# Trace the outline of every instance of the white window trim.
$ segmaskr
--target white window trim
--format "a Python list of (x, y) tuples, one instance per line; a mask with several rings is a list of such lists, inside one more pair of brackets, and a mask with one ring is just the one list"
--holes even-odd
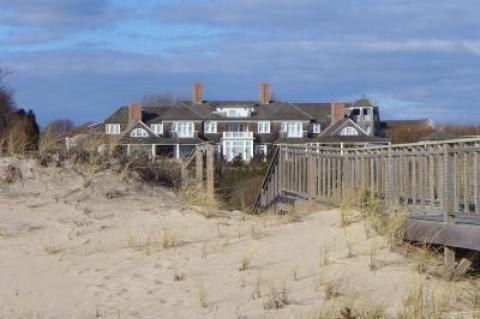
[(301, 121), (286, 121), (281, 123), (281, 132), (287, 133), (287, 136), (290, 137), (295, 138), (299, 138), (303, 137), (303, 125)]
[(134, 128), (130, 133), (130, 137), (145, 138), (149, 136), (148, 132), (143, 128)]
[(121, 128), (120, 129), (120, 124), (112, 123), (108, 124), (106, 124), (105, 129), (105, 133), (109, 135), (116, 135), (120, 134)]
[(163, 123), (157, 123), (155, 124), (151, 124), (150, 127), (151, 131), (155, 134), (158, 135), (162, 135), (163, 133)]
[[(358, 136), (359, 134), (358, 130), (356, 129), (352, 126), (347, 126), (341, 129), (340, 134), (342, 136)], [(353, 133), (355, 134), (352, 134)]]
[[(194, 131), (195, 127), (193, 121), (176, 121), (172, 123), (172, 132), (173, 132), (177, 133), (179, 138), (190, 138), (194, 136)], [(181, 131), (180, 127), (181, 128), (183, 129)], [(185, 133), (189, 133), (190, 134), (185, 134)]]
[(270, 121), (259, 121), (257, 124), (257, 130), (259, 134), (269, 134), (270, 132)]
[(204, 132), (207, 134), (216, 134), (217, 132), (217, 122), (215, 121), (206, 121), (204, 124)]
[(312, 133), (317, 134), (321, 132), (321, 127), (320, 123), (312, 123)]

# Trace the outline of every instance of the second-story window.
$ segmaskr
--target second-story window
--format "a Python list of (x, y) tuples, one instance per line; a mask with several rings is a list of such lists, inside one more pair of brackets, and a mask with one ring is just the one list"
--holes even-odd
[(270, 122), (268, 121), (259, 121), (258, 124), (258, 133), (262, 134), (269, 133), (270, 133)]
[(150, 127), (153, 132), (157, 135), (162, 135), (163, 133), (163, 124), (151, 124), (151, 126)]
[(206, 121), (204, 124), (204, 132), (207, 133), (217, 133), (217, 122), (215, 121)]
[(301, 137), (303, 136), (302, 127), (302, 123), (300, 122), (283, 122), (281, 127), (281, 131), (285, 133), (289, 137)]
[(106, 124), (105, 129), (105, 133), (111, 135), (121, 134), (120, 133), (120, 124)]
[(194, 129), (194, 123), (189, 121), (178, 121), (172, 123), (172, 132), (176, 133), (178, 137), (193, 137)]
[(312, 133), (316, 134), (319, 133), (320, 133), (321, 129), (321, 127), (319, 123), (312, 123)]

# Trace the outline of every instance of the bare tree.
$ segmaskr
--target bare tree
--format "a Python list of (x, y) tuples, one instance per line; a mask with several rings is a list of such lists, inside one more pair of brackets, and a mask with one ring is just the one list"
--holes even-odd
[(142, 104), (145, 106), (162, 107), (167, 107), (172, 106), (176, 104), (176, 100), (171, 93), (161, 93), (161, 94), (155, 95), (149, 95), (144, 97), (143, 100)]
[(47, 134), (53, 136), (62, 136), (75, 127), (74, 123), (69, 119), (60, 119), (52, 121), (43, 129), (43, 134)]

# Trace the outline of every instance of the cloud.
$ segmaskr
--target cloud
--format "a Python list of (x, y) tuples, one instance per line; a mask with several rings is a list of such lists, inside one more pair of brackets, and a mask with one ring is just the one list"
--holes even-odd
[(0, 26), (7, 26), (12, 30), (2, 42), (14, 45), (20, 45), (42, 43), (61, 39), (69, 35), (83, 31), (89, 30), (93, 30), (111, 25), (121, 21), (131, 16), (131, 12), (125, 9), (116, 6), (107, 0), (17, 0), (13, 1), (5, 0), (0, 0), (0, 7), (2, 7), (0, 14)]
[(440, 1), (428, 0), (344, 0), (335, 2), (324, 0), (184, 0), (143, 0), (0, 0), (0, 23), (1, 67), (7, 66), (15, 72), (11, 79), (23, 104), (46, 105), (47, 116), (55, 116), (55, 107), (82, 119), (81, 104), (86, 104), (90, 116), (103, 107), (102, 116), (118, 104), (127, 103), (155, 90), (167, 91), (178, 95), (189, 94), (191, 82), (198, 80), (205, 82), (207, 98), (255, 98), (257, 82), (270, 81), (276, 93), (284, 99), (309, 101), (350, 100), (364, 93), (382, 102), (382, 108), (387, 116), (400, 118), (424, 116), (432, 113), (434, 118), (467, 121), (480, 114), (480, 101), (476, 94), (480, 89), (480, 22), (476, 15), (480, 6), (475, 0)]

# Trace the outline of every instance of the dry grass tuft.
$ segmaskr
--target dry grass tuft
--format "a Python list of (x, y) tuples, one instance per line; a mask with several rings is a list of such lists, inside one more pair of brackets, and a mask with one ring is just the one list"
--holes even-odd
[(251, 255), (249, 254), (244, 254), (241, 260), (241, 265), (240, 263), (239, 271), (245, 271), (249, 269), (251, 265)]
[(177, 235), (170, 230), (166, 228), (159, 229), (154, 227), (149, 232), (142, 229), (136, 228), (132, 228), (129, 233), (126, 240), (126, 246), (133, 249), (144, 252), (149, 255), (153, 249), (159, 246), (164, 249), (168, 249), (179, 246), (180, 242), (177, 237)]
[(209, 304), (204, 287), (203, 282), (199, 282), (197, 286), (197, 290), (199, 303), (201, 307), (206, 308), (210, 305)]
[(265, 310), (276, 310), (281, 309), (290, 304), (288, 296), (288, 287), (284, 284), (280, 286), (273, 285), (270, 287), (268, 292), (265, 296), (263, 305)]
[(207, 193), (205, 189), (201, 189), (195, 186), (185, 187), (180, 191), (180, 197), (186, 202), (190, 204), (199, 206), (203, 208), (202, 213), (206, 218), (216, 217), (214, 211), (220, 209), (221, 204), (217, 198), (211, 198)]
[(58, 243), (54, 241), (52, 237), (48, 236), (46, 236), (42, 241), (42, 246), (44, 251), (47, 255), (51, 255), (59, 253), (63, 251), (64, 250)]
[(319, 266), (322, 267), (327, 266), (329, 263), (330, 265), (330, 249), (331, 251), (330, 243), (323, 243), (320, 249), (320, 257)]

